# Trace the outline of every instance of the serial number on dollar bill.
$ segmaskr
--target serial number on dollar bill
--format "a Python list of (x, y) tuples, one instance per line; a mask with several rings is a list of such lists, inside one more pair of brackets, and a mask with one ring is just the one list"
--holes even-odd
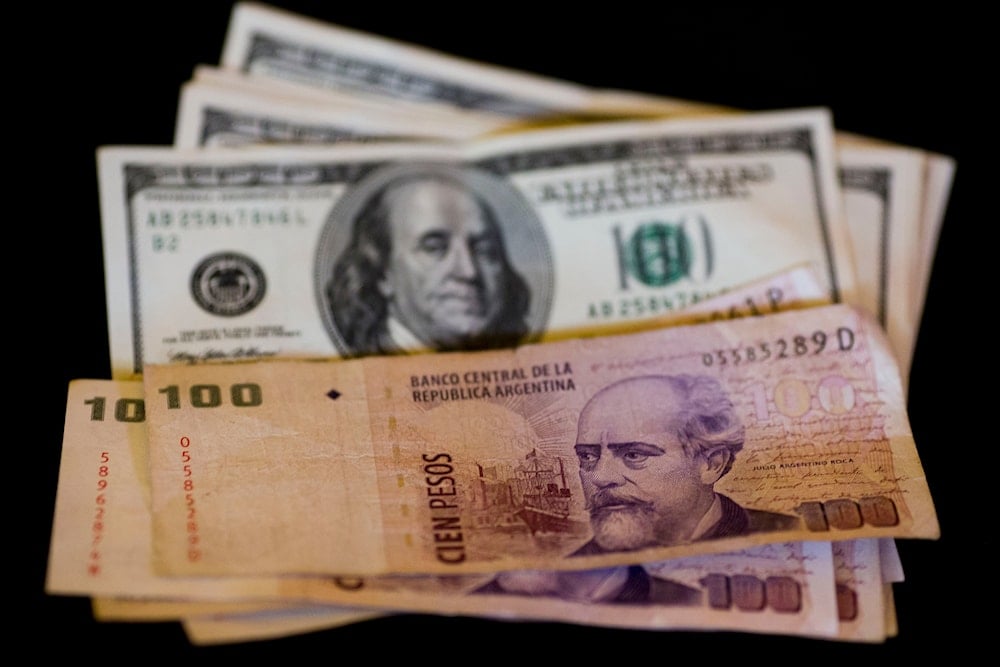
[(173, 228), (186, 229), (232, 227), (247, 227), (301, 225), (306, 224), (306, 216), (301, 210), (288, 206), (277, 206), (270, 208), (225, 208), (215, 209), (199, 208), (174, 210), (168, 209), (149, 211), (146, 217), (146, 227), (153, 229), (169, 229)]
[(606, 300), (589, 304), (587, 316), (591, 320), (608, 320), (614, 318), (629, 318), (633, 319), (674, 313), (699, 303), (720, 295), (718, 292), (687, 292), (682, 291), (669, 295), (626, 297), (616, 300)]

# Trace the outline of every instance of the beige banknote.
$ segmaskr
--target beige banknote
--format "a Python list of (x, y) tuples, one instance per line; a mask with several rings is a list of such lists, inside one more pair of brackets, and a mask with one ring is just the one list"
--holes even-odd
[[(162, 620), (217, 611), (259, 610), (262, 604), (255, 600), (287, 597), (291, 593), (270, 580), (248, 577), (221, 581), (157, 576), (152, 571), (150, 552), (148, 460), (145, 447), (143, 394), (138, 382), (83, 380), (72, 383), (68, 391), (65, 437), (53, 529), (47, 591), (54, 594), (95, 595), (95, 613), (103, 620)], [(823, 295), (817, 279), (802, 267), (692, 306), (682, 319), (679, 315), (673, 323), (750, 316), (811, 305)], [(78, 482), (94, 459), (98, 461), (96, 489)], [(294, 594), (331, 601), (326, 581), (314, 591)], [(365, 602), (401, 605), (400, 601), (386, 597), (384, 590), (375, 601), (362, 595)], [(360, 600), (351, 588), (339, 589), (342, 595)], [(442, 610), (441, 601), (431, 601), (430, 610)]]
[[(81, 419), (68, 419), (64, 449), (77, 455), (64, 456), (47, 591), (54, 594), (85, 594), (88, 590), (101, 591), (92, 602), (97, 621), (157, 622), (222, 614), (248, 619), (250, 633), (265, 616), (285, 617), (305, 601), (341, 604), (330, 623), (343, 624), (393, 610), (542, 620), (649, 629), (724, 629), (810, 636), (832, 636), (837, 607), (833, 595), (833, 566), (829, 543), (819, 542), (763, 547), (734, 554), (713, 555), (598, 572), (548, 573), (540, 572), (464, 577), (315, 578), (275, 576), (266, 584), (252, 577), (191, 578), (154, 576), (150, 566), (148, 528), (133, 519), (143, 511), (141, 470), (129, 460), (133, 450), (116, 421), (135, 425), (142, 414), (138, 382), (80, 379), (71, 385), (67, 410)], [(98, 494), (103, 511), (99, 526), (72, 513), (94, 491), (76, 488), (79, 455), (85, 451), (91, 455), (82, 459), (107, 458), (106, 484)], [(237, 618), (222, 626), (236, 632)], [(101, 538), (81, 536), (79, 528)], [(94, 419), (107, 407), (106, 419)]]
[(274, 600), (276, 588), (273, 577), (230, 579), (165, 578), (156, 575), (152, 566), (151, 502), (146, 437), (146, 407), (141, 383), (105, 380), (74, 380), (68, 387), (65, 425), (46, 576), (45, 589), (48, 594), (118, 598), (107, 603), (120, 609), (137, 598), (169, 598), (171, 602), (247, 602), (257, 599)]
[(109, 331), (114, 378), (140, 375), (144, 363), (305, 354), (353, 356), (400, 351), (462, 349), (506, 345), (662, 316), (790, 266), (811, 265), (830, 299), (850, 302), (856, 286), (850, 244), (843, 221), (829, 114), (821, 108), (718, 118), (601, 124), (520, 134), (451, 145), (383, 143), (358, 146), (253, 148), (226, 152), (105, 146), (99, 154)]
[[(165, 579), (154, 574), (151, 564), (151, 495), (145, 425), (145, 399), (140, 382), (78, 379), (68, 386), (60, 471), (50, 543), (46, 590), (55, 594), (142, 598), (167, 597), (212, 600), (274, 595), (273, 581), (248, 578), (231, 581)], [(659, 327), (759, 315), (823, 304), (824, 293), (817, 276), (805, 266), (796, 268), (734, 289), (720, 296), (692, 305), (681, 314), (657, 319), (651, 323)], [(92, 484), (83, 481), (89, 474)]]
[[(108, 622), (160, 622), (214, 614), (246, 614), (265, 610), (276, 613), (300, 607), (302, 601), (286, 599), (276, 578), (171, 578), (156, 576), (152, 566), (150, 495), (146, 449), (144, 400), (141, 383), (109, 380), (76, 380), (68, 387), (66, 420), (45, 590), (52, 595), (92, 596), (92, 608), (95, 619)], [(347, 622), (351, 610), (342, 609), (337, 616), (340, 622)], [(371, 616), (371, 611), (356, 612), (358, 621)]]
[[(218, 575), (284, 573), (465, 573), (520, 569), (587, 569), (737, 549), (781, 541), (881, 537), (937, 538), (938, 522), (909, 426), (898, 370), (883, 331), (864, 311), (839, 305), (634, 334), (526, 345), (516, 349), (330, 361), (267, 360), (250, 363), (156, 364), (144, 368), (152, 481), (156, 568), (164, 574)], [(689, 401), (707, 413), (685, 428), (688, 456), (670, 436), (678, 426), (674, 417)], [(663, 466), (683, 469), (685, 483), (662, 484)], [(633, 478), (647, 475), (662, 492), (633, 490)]]

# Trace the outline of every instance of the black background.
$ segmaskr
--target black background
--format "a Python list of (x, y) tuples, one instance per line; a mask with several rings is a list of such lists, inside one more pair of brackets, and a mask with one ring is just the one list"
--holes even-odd
[(830, 4), (827, 15), (711, 5), (643, 8), (619, 3), (587, 10), (542, 7), (546, 3), (493, 5), (466, 3), (460, 13), (412, 2), (401, 9), (371, 2), (363, 8), (325, 2), (276, 2), (293, 12), (476, 60), (597, 87), (628, 89), (755, 110), (829, 106), (839, 129), (951, 155), (959, 164), (936, 257), (911, 375), (909, 406), (912, 426), (943, 527), (939, 541), (898, 541), (907, 581), (895, 586), (900, 636), (874, 645), (736, 633), (629, 631), (558, 624), (402, 615), (280, 640), (208, 647), (191, 646), (178, 623), (97, 623), (85, 598), (46, 596), (44, 586), (68, 381), (75, 378), (108, 378), (109, 364), (95, 151), (99, 145), (172, 144), (180, 86), (199, 64), (218, 64), (232, 4), (208, 2), (135, 3), (131, 12), (112, 5), (64, 10), (41, 4), (7, 26), (26, 39), (7, 60), (14, 94), (7, 96), (7, 131), (17, 150), (7, 180), (8, 293), (16, 297), (6, 325), (10, 364), (7, 421), (7, 496), (16, 531), (4, 541), (8, 555), (25, 562), (6, 569), (15, 586), (13, 635), (36, 658), (51, 653), (95, 660), (312, 656), (331, 660), (399, 658), (448, 664), (500, 660), (664, 659), (668, 656), (715, 659), (922, 658), (943, 646), (985, 645), (995, 614), (995, 513), (985, 494), (994, 481), (997, 440), (986, 405), (997, 340), (987, 316), (995, 299), (984, 262), (971, 251), (987, 252), (996, 213), (974, 203), (990, 164), (984, 153), (996, 144), (994, 130), (978, 123), (995, 76), (977, 56), (979, 19), (944, 9), (929, 15)]

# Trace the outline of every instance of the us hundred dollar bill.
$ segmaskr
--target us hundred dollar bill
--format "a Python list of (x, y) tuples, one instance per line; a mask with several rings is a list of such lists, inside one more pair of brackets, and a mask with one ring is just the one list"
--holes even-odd
[[(940, 187), (934, 188), (931, 179), (944, 159), (923, 150), (837, 133), (838, 172), (845, 199), (845, 213), (858, 275), (858, 304), (870, 309), (887, 329), (899, 356), (905, 385), (936, 243), (936, 225), (928, 227), (927, 219), (941, 221)], [(350, 104), (316, 99), (325, 91), (313, 91), (313, 96), (293, 103), (279, 98), (274, 92), (275, 83), (225, 70), (208, 76), (208, 81), (192, 81), (183, 88), (175, 146), (185, 148), (282, 143), (293, 144), (330, 144), (346, 141), (387, 141), (405, 138), (469, 138), (471, 129), (453, 121), (439, 121), (429, 117), (416, 122), (412, 113), (387, 112), (360, 101)], [(233, 79), (228, 86), (218, 83), (223, 78)], [(233, 91), (237, 85), (248, 90)]]
[(612, 115), (657, 115), (717, 112), (723, 107), (679, 99), (646, 95), (633, 91), (596, 90), (565, 81), (467, 60), (426, 48), (330, 24), (257, 3), (242, 2), (235, 5), (224, 42), (221, 67), (241, 71), (265, 79), (296, 83), (308, 88), (329, 90), (350, 94), (361, 99), (380, 100), (390, 99), (431, 109), (445, 107), (473, 112), (479, 115), (517, 120), (569, 114)]
[(713, 118), (612, 123), (521, 133), (458, 144), (400, 143), (356, 146), (265, 148), (204, 152), (163, 148), (103, 147), (98, 153), (112, 370), (115, 378), (138, 377), (144, 364), (305, 355), (350, 356), (415, 351), (473, 349), (535, 341), (655, 318), (792, 266), (810, 265), (829, 300), (850, 302), (856, 283), (837, 177), (829, 113), (822, 108)]
[(175, 130), (175, 146), (184, 148), (197, 147), (225, 147), (255, 143), (331, 143), (349, 141), (438, 138), (455, 140), (471, 138), (509, 127), (510, 119), (454, 109), (444, 106), (415, 105), (402, 100), (360, 97), (350, 94), (298, 85), (279, 80), (251, 76), (232, 70), (199, 66), (195, 71), (193, 78), (182, 86)]
[(154, 550), (158, 572), (170, 575), (465, 573), (519, 569), (582, 570), (726, 551), (782, 541), (938, 537), (937, 518), (908, 423), (898, 370), (881, 328), (863, 311), (836, 305), (633, 334), (542, 343), (504, 350), (339, 360), (146, 365), (144, 376), (153, 497)]
[(917, 286), (922, 284), (921, 217), (926, 154), (922, 151), (909, 148), (867, 145), (862, 147), (842, 146), (838, 148), (840, 180), (844, 194), (845, 212), (858, 278), (858, 304), (868, 309), (884, 327), (898, 356), (904, 387), (908, 384), (909, 369), (919, 323)]
[[(355, 31), (255, 3), (240, 3), (234, 7), (221, 60), (224, 69), (245, 74), (245, 78), (290, 85), (306, 90), (349, 95), (375, 103), (391, 99), (402, 104), (424, 103), (427, 113), (448, 109), (472, 112), (486, 124), (497, 118), (509, 118), (512, 127), (522, 127), (554, 118), (669, 116), (742, 113), (737, 109), (696, 101), (630, 91), (602, 90), (473, 61), (418, 46)], [(930, 271), (956, 165), (952, 157), (927, 152), (917, 243), (908, 250), (919, 261), (918, 278), (911, 281), (916, 321), (907, 328), (915, 332), (918, 327)], [(901, 148), (876, 139), (840, 133), (837, 138), (852, 149), (863, 147)], [(904, 365), (912, 352), (903, 338), (914, 338), (899, 327), (898, 312), (894, 312), (896, 323), (890, 323)], [(906, 188), (893, 186), (894, 196), (885, 203), (895, 218), (899, 216), (897, 197), (908, 198), (912, 193), (898, 194)], [(880, 278), (899, 269), (889, 266), (888, 253), (884, 263), (869, 262)], [(878, 244), (862, 247), (859, 252), (869, 258), (878, 251)], [(196, 109), (188, 110), (188, 122), (198, 122)], [(900, 301), (894, 297), (887, 308), (898, 311)], [(863, 225), (867, 216), (862, 211), (856, 225)], [(281, 120), (297, 126), (296, 120), (286, 117)], [(867, 297), (856, 303), (867, 306)]]
[[(739, 109), (701, 102), (632, 91), (602, 90), (473, 61), (430, 49), (348, 29), (256, 3), (239, 3), (234, 7), (222, 55), (222, 67), (233, 79), (242, 78), (290, 86), (301, 90), (353, 96), (373, 104), (388, 100), (411, 105), (422, 103), (428, 114), (448, 109), (467, 112), (487, 123), (496, 118), (509, 118), (512, 127), (522, 127), (556, 118), (669, 116), (742, 113)], [(909, 247), (910, 255), (919, 256), (919, 279), (911, 281), (919, 319), (938, 237), (956, 164), (950, 156), (927, 153), (917, 244)], [(845, 147), (903, 148), (880, 140), (841, 132), (837, 135)], [(900, 187), (893, 187), (895, 194), (886, 204), (898, 218), (896, 197), (910, 197), (910, 193), (899, 195)], [(886, 263), (871, 263), (882, 277), (892, 270)], [(878, 244), (861, 248), (861, 253), (870, 257)], [(197, 110), (190, 109), (188, 122), (196, 121)], [(909, 353), (898, 340), (904, 362)], [(282, 120), (297, 125), (291, 117)]]
[[(442, 123), (437, 127), (428, 122), (415, 122), (412, 116), (402, 117), (349, 106), (334, 108), (314, 108), (310, 105), (264, 97), (248, 92), (209, 87), (195, 82), (190, 82), (182, 86), (174, 144), (178, 147), (229, 147), (250, 144), (285, 143), (304, 143), (331, 144), (340, 142), (385, 141), (402, 139), (443, 138), (454, 125)], [(461, 138), (468, 138), (464, 132)]]

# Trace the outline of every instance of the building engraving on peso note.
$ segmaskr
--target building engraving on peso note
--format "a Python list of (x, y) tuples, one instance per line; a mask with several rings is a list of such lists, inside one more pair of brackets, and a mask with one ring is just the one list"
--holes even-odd
[[(471, 427), (466, 419), (461, 437), (445, 424), (461, 423), (461, 402), (491, 399), (520, 404), (526, 422), (549, 431), (531, 403), (551, 404), (546, 396), (578, 391), (570, 361), (484, 373), (479, 371), (410, 377), (413, 403), (431, 406), (426, 418), (445, 443), (471, 436), (476, 430), (497, 428), (525, 435), (512, 437), (507, 449), (529, 449), (524, 455), (469, 459), (439, 447), (420, 454), (426, 494), (427, 538), (440, 562), (463, 562), (470, 531), (485, 539), (489, 551), (500, 541), (515, 550), (522, 537), (531, 537), (524, 547), (562, 550), (574, 543), (570, 556), (620, 552), (803, 527), (802, 518), (794, 514), (746, 508), (714, 487), (730, 470), (745, 441), (745, 428), (728, 392), (716, 378), (695, 374), (636, 375), (599, 387), (576, 417), (574, 444), (555, 451), (530, 444), (542, 440), (537, 433), (529, 436), (506, 409), (483, 409)], [(556, 423), (569, 419), (569, 414), (556, 414)]]
[[(581, 360), (555, 360), (494, 371), (458, 365), (447, 372), (411, 374), (406, 381), (412, 419), (396, 410), (387, 437), (425, 445), (417, 465), (426, 543), (442, 563), (539, 548), (570, 557), (639, 550), (778, 531), (851, 532), (863, 527), (890, 528), (900, 523), (899, 494), (886, 467), (887, 437), (877, 404), (869, 401), (876, 381), (860, 362), (869, 355), (859, 321), (839, 326), (779, 337), (734, 349), (705, 351), (699, 364), (722, 375), (643, 360), (618, 364), (587, 356), (585, 368), (604, 365), (619, 379), (609, 380), (578, 372)], [(791, 359), (810, 359), (817, 386), (786, 370), (767, 376)], [(465, 442), (481, 442), (498, 432), (511, 435), (487, 458)], [(763, 375), (725, 372), (727, 365), (761, 368)], [(860, 487), (830, 492), (835, 480), (861, 482)], [(471, 418), (468, 404), (477, 404)]]

